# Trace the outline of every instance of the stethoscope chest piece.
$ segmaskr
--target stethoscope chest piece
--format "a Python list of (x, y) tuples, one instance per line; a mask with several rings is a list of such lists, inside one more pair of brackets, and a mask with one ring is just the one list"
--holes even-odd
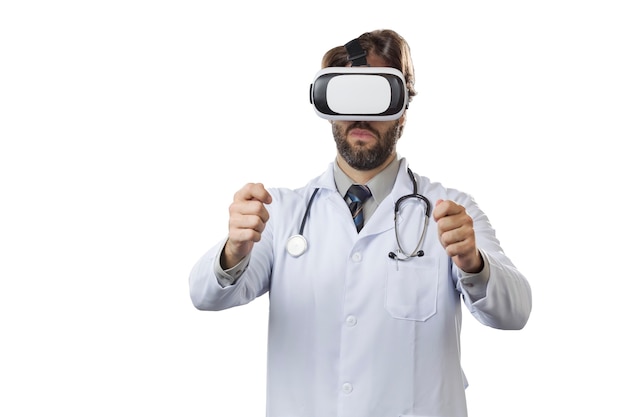
[(302, 255), (307, 249), (308, 245), (306, 240), (302, 234), (298, 234), (290, 237), (287, 242), (286, 247), (287, 251), (290, 255), (294, 257), (298, 257)]

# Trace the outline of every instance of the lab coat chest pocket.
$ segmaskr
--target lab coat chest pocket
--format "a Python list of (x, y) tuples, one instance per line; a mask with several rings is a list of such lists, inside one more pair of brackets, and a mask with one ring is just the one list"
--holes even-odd
[(420, 257), (405, 261), (391, 261), (388, 265), (388, 271), (385, 306), (390, 315), (394, 318), (421, 321), (426, 321), (436, 313), (439, 281), (439, 273), (436, 259), (432, 257)]

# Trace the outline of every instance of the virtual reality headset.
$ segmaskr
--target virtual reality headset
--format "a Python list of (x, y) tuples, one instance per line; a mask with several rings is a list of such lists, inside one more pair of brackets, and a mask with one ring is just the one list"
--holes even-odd
[(310, 87), (310, 101), (319, 117), (330, 120), (363, 121), (378, 121), (395, 120), (400, 118), (408, 106), (409, 96), (404, 76), (398, 69), (387, 67), (378, 67), (355, 66), (351, 67), (326, 67), (317, 73)]

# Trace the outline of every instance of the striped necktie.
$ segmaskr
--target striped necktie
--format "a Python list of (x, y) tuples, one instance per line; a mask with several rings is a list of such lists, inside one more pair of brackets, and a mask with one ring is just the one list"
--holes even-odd
[(352, 214), (353, 219), (358, 233), (361, 230), (364, 224), (363, 207), (364, 202), (371, 196), (371, 192), (367, 186), (354, 184), (349, 189), (346, 195), (350, 210)]

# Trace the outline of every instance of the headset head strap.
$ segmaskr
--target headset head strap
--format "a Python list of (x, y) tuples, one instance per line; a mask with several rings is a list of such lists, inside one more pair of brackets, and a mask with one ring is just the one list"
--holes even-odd
[(348, 53), (348, 60), (352, 62), (352, 67), (359, 66), (369, 66), (366, 59), (367, 51), (364, 50), (359, 42), (358, 38), (351, 41), (344, 45)]

